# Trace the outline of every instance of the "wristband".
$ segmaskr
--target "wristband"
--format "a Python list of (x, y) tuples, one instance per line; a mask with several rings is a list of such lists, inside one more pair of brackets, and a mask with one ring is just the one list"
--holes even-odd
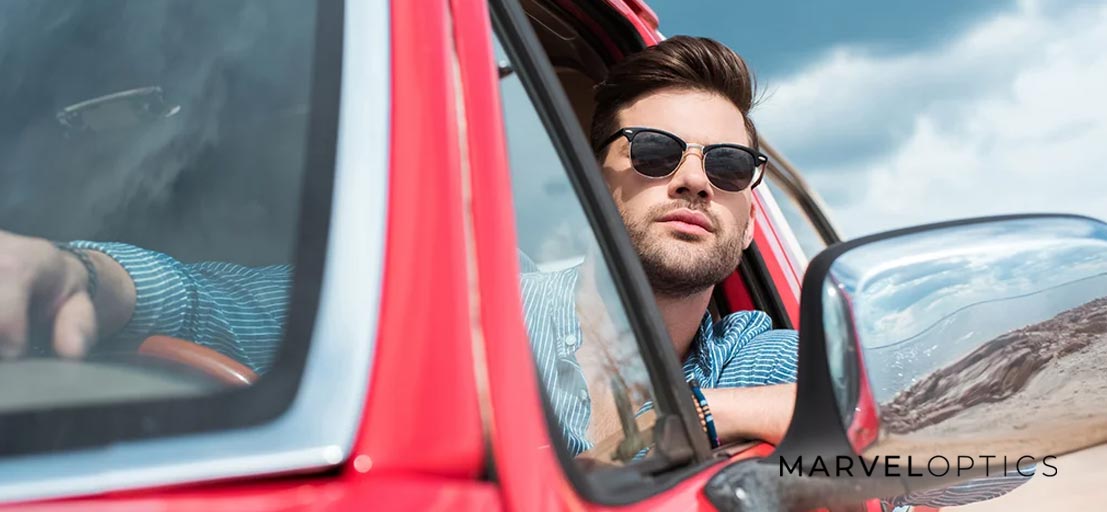
[(711, 448), (717, 448), (721, 445), (717, 435), (717, 431), (707, 401), (698, 384), (695, 380), (688, 381), (688, 383), (698, 407), (707, 437), (708, 437)]
[(85, 250), (74, 247), (67, 243), (54, 243), (55, 247), (60, 250), (75, 256), (82, 264), (86, 270), (87, 276), (86, 290), (90, 298), (94, 298), (98, 287), (98, 274), (91, 258)]

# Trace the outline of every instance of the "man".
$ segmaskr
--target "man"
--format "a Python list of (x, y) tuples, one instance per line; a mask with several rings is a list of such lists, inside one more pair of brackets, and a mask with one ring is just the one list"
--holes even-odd
[[(742, 58), (721, 44), (707, 39), (676, 37), (631, 56), (612, 68), (607, 79), (597, 87), (591, 138), (606, 183), (644, 267), (663, 320), (686, 377), (699, 383), (713, 414), (719, 442), (753, 437), (779, 443), (789, 422), (795, 400), (796, 332), (772, 330), (768, 316), (760, 312), (737, 312), (715, 322), (707, 311), (713, 287), (735, 269), (755, 230), (752, 191), (763, 171), (756, 130), (749, 116), (753, 95), (752, 79)], [(49, 242), (0, 233), (0, 340), (0, 355), (11, 358), (24, 352), (28, 344), (27, 311), (53, 332), (53, 348), (64, 357), (81, 357), (98, 338), (140, 339), (152, 333), (169, 334), (216, 348), (262, 372), (269, 367), (285, 317), (292, 270), (287, 267), (248, 268), (220, 263), (185, 265), (165, 255), (122, 244), (77, 242), (57, 247)], [(602, 308), (591, 308), (595, 296), (587, 265), (558, 272), (525, 272), (521, 281), (526, 318), (541, 376), (553, 402), (572, 453), (587, 453), (616, 420), (620, 411), (604, 410), (590, 400), (604, 391), (583, 373), (604, 345)], [(568, 361), (568, 372), (556, 362)]]
[[(778, 443), (789, 422), (794, 401), (797, 348), (795, 331), (772, 331), (768, 316), (760, 312), (738, 312), (714, 322), (707, 310), (714, 286), (736, 269), (743, 250), (753, 241), (753, 191), (763, 171), (754, 125), (748, 116), (753, 100), (752, 79), (743, 60), (726, 46), (707, 39), (676, 37), (631, 56), (612, 68), (604, 82), (596, 88), (596, 107), (590, 137), (605, 182), (624, 221), (687, 379), (699, 382), (713, 415), (720, 443), (752, 437)], [(570, 444), (582, 451), (598, 438), (604, 412), (594, 400), (583, 405), (570, 391), (552, 401), (559, 418), (584, 417), (577, 426), (568, 425)], [(524, 275), (523, 290), (541, 290), (533, 296), (554, 297), (566, 286), (555, 281), (575, 280), (575, 268), (555, 275)], [(607, 345), (586, 340), (579, 347), (559, 348), (559, 355), (572, 361), (596, 359), (588, 349)], [(541, 323), (526, 315), (537, 354), (544, 353), (543, 339), (558, 339), (536, 331)], [(567, 378), (548, 369), (544, 375), (548, 388), (560, 389), (559, 380), (577, 377), (573, 371)], [(556, 318), (572, 318), (571, 325), (579, 322), (573, 315), (555, 314)], [(592, 385), (587, 396), (600, 395)], [(587, 313), (578, 319), (588, 324)]]

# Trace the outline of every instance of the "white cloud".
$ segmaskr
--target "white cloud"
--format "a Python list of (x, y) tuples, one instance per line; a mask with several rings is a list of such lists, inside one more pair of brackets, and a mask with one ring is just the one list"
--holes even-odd
[(879, 55), (860, 47), (839, 47), (799, 73), (769, 86), (769, 96), (754, 114), (767, 138), (792, 158), (829, 203), (833, 216), (847, 237), (893, 228), (955, 218), (1006, 213), (1054, 211), (1080, 213), (1107, 220), (1107, 76), (1107, 5), (1067, 6), (1025, 0), (1014, 9), (977, 24), (939, 46), (907, 54)]

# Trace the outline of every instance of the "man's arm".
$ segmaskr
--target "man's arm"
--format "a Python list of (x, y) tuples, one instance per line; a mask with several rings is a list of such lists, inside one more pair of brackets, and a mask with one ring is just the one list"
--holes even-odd
[(127, 345), (137, 344), (152, 334), (163, 334), (195, 342), (223, 353), (261, 372), (266, 371), (274, 359), (287, 317), (289, 299), (293, 278), (291, 265), (283, 265), (254, 268), (219, 262), (183, 263), (167, 255), (125, 244), (81, 241), (71, 244), (107, 256), (123, 269), (133, 284), (135, 296), (132, 315), (121, 330), (114, 331), (116, 340)]
[(83, 251), (97, 276), (95, 294), (89, 294), (89, 272), (82, 260), (42, 239), (20, 236), (0, 231), (0, 357), (16, 357), (27, 352), (33, 333), (53, 332), (50, 343), (62, 357), (82, 357), (98, 339), (113, 338), (126, 345), (137, 344), (151, 334), (163, 334), (186, 339), (222, 352), (261, 372), (267, 371), (275, 355), (287, 315), (292, 279), (291, 266), (252, 268), (223, 263), (184, 264), (167, 255), (120, 243), (74, 242), (69, 245)]
[(759, 439), (775, 444), (781, 441), (791, 420), (796, 396), (795, 382), (798, 358), (798, 334), (792, 330), (769, 330), (767, 317), (762, 321), (763, 312), (735, 318), (730, 321), (749, 320), (740, 324), (740, 330), (732, 331), (742, 334), (728, 358), (722, 363), (713, 386), (701, 388), (713, 415), (718, 438), (724, 443), (745, 439)]
[(776, 445), (781, 441), (791, 420), (796, 396), (795, 383), (739, 388), (702, 389), (712, 413), (720, 443), (726, 443), (746, 439), (760, 439)]
[(57, 353), (65, 357), (82, 357), (100, 334), (118, 332), (132, 315), (135, 303), (135, 291), (133, 283), (123, 268), (105, 254), (89, 253), (87, 261), (97, 277), (95, 294), (90, 294), (89, 268), (77, 256), (60, 249), (47, 240), (22, 236), (0, 231), (0, 355), (5, 358), (18, 357), (27, 351), (32, 341), (31, 336), (52, 333), (51, 344)]

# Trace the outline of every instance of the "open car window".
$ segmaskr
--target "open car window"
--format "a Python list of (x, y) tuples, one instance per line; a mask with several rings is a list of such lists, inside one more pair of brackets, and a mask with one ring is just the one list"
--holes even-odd
[[(549, 39), (530, 31), (532, 22), (542, 26), (554, 11), (524, 12), (510, 3), (492, 3), (495, 52), (510, 165), (520, 263), (523, 314), (542, 389), (550, 431), (570, 481), (590, 500), (614, 504), (630, 503), (652, 495), (680, 481), (691, 464), (708, 456), (707, 441), (695, 419), (688, 388), (656, 312), (653, 298), (623, 224), (600, 177), (598, 168), (581, 129), (589, 109), (580, 108), (589, 88), (564, 89), (566, 82), (579, 87), (588, 75), (580, 65), (588, 55), (568, 48), (549, 48), (562, 54), (553, 67), (543, 50)], [(574, 39), (563, 30), (558, 40)]]
[[(564, 442), (582, 466), (624, 465), (650, 457), (655, 416), (652, 383), (605, 261), (560, 159), (518, 76), (510, 75), (500, 80), (523, 273), (521, 283), (526, 321), (542, 384), (552, 403)], [(498, 60), (509, 62), (498, 44)]]

